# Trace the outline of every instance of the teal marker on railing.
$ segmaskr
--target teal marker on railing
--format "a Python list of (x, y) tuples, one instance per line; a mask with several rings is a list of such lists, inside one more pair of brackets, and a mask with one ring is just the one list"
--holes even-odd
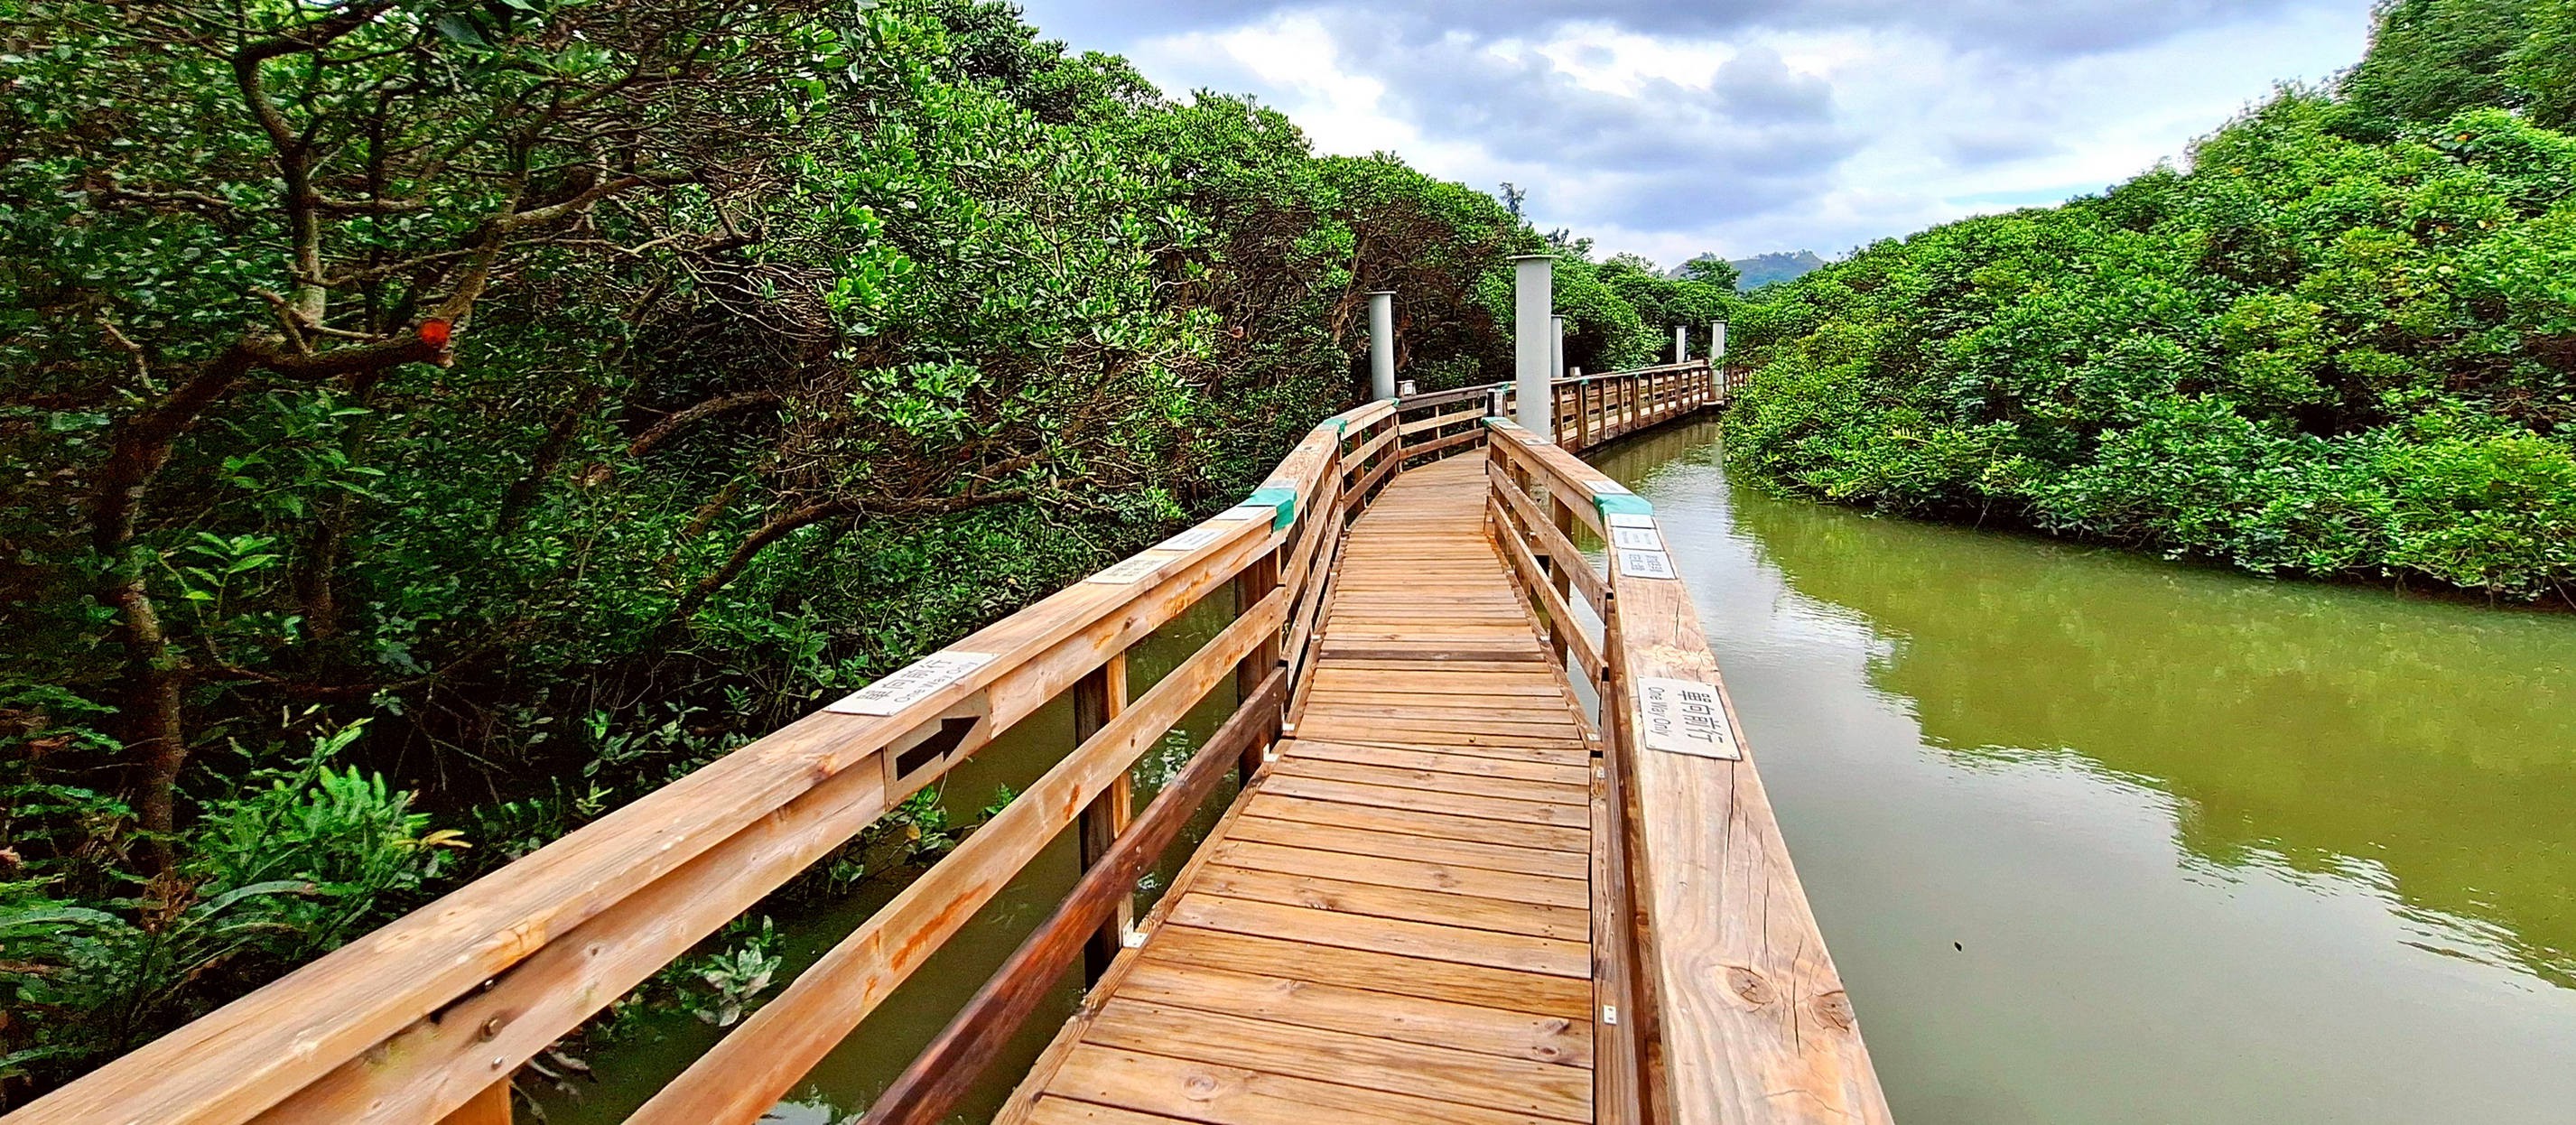
[(1296, 494), (1293, 489), (1284, 487), (1263, 487), (1251, 493), (1242, 506), (1257, 506), (1274, 508), (1273, 527), (1276, 531), (1288, 527), (1295, 519)]

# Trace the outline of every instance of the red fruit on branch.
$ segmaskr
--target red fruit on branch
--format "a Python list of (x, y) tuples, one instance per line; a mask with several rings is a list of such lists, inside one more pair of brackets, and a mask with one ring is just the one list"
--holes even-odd
[(446, 348), (451, 337), (451, 326), (448, 321), (440, 319), (431, 319), (422, 323), (418, 331), (419, 337), (424, 343), (437, 348)]

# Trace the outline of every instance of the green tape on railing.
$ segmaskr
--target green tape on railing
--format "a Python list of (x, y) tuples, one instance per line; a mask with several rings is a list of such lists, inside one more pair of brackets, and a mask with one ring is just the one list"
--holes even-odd
[(1296, 495), (1293, 489), (1282, 487), (1264, 487), (1253, 492), (1244, 502), (1244, 506), (1261, 506), (1270, 507), (1274, 509), (1273, 524), (1274, 530), (1284, 529), (1294, 521), (1295, 515)]
[(1650, 502), (1632, 493), (1621, 492), (1609, 494), (1595, 494), (1593, 500), (1597, 511), (1604, 517), (1616, 514), (1626, 514), (1652, 516), (1654, 509)]

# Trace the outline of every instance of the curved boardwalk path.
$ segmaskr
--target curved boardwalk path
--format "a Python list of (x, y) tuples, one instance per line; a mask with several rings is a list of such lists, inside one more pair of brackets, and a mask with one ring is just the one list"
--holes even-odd
[[(1605, 1125), (1846, 1125), (1889, 1121), (1887, 1106), (1652, 506), (1548, 439), (1495, 416), (1503, 388), (1480, 387), (1366, 404), (1324, 421), (1242, 503), (913, 663), (7, 1116), (4, 1125), (513, 1125), (519, 1070), (1008, 730), (1069, 699), (1074, 741), (1048, 770), (655, 1093), (627, 1125), (748, 1125), (761, 1120), (1054, 842), (1076, 835), (1083, 869), (1075, 885), (860, 1118), (862, 1125), (939, 1125), (1075, 971), (1099, 980), (998, 1117), (1054, 1125), (1601, 1122)], [(1730, 382), (1702, 362), (1556, 382), (1553, 432), (1576, 449), (1720, 402)], [(1139, 693), (1128, 687), (1129, 651), (1230, 587), (1236, 617)], [(1140, 811), (1129, 782), (1147, 751), (1231, 680), (1233, 710)], [(1141, 927), (1128, 922), (1138, 881), (1234, 773), (1243, 790)]]
[(1591, 1121), (1594, 997), (1590, 926), (1594, 742), (1486, 531), (1483, 458), (1458, 458), (1398, 476), (1349, 530), (1310, 691), (1274, 761), (1190, 864), (1149, 923), (1143, 945), (1122, 956), (1029, 1078), (1002, 1120), (1062, 1123), (1401, 1121)]

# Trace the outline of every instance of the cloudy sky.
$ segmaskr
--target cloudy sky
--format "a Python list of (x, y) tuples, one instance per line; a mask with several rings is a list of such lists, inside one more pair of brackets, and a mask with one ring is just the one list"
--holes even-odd
[(1505, 180), (1526, 188), (1533, 222), (1593, 235), (1605, 250), (1635, 250), (1668, 265), (1708, 249), (1734, 256), (1805, 248), (1832, 257), (1863, 243), (1957, 217), (2091, 193), (2171, 157), (2282, 80), (2320, 81), (2358, 59), (2366, 42), (2368, 0), (1494, 0), (1201, 0), (1171, 4), (1086, 0), (1022, 0), (1033, 23), (1076, 48), (1124, 53), (1165, 90), (1247, 92), (1288, 113), (1328, 152), (1394, 151), (1422, 170), (1492, 191)]

